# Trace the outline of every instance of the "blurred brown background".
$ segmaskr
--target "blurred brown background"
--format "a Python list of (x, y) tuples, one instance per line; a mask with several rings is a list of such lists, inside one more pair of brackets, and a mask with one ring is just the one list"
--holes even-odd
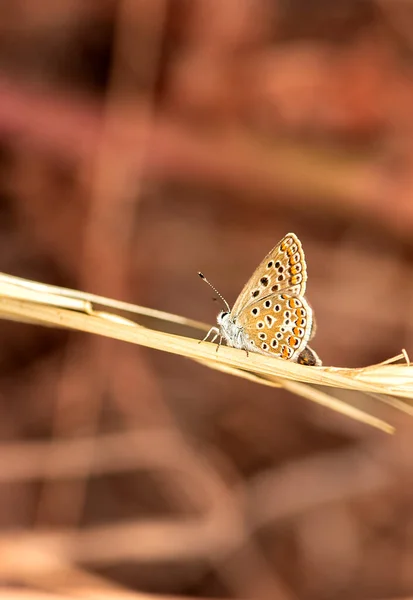
[[(303, 242), (309, 269), (308, 293), (319, 325), (313, 346), (327, 365), (366, 366), (412, 348), (413, 316), (413, 3), (406, 0), (24, 0), (0, 1), (0, 271), (121, 299), (212, 323), (219, 309), (195, 273), (202, 269), (231, 304), (259, 261), (286, 232), (294, 231)], [(95, 337), (0, 321), (0, 597), (110, 597), (195, 598), (332, 599), (413, 597), (413, 421), (368, 400), (342, 394), (342, 398), (379, 414), (398, 427), (392, 438), (283, 392), (227, 377), (175, 356)]]

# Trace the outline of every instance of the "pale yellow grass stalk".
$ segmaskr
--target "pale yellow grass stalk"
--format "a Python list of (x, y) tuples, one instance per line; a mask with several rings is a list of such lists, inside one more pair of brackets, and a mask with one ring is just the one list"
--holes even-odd
[[(356, 408), (313, 386), (323, 386), (374, 394), (397, 409), (413, 413), (413, 407), (409, 403), (413, 398), (413, 368), (405, 352), (399, 356), (378, 365), (355, 369), (347, 369), (331, 367), (309, 367), (274, 358), (252, 353), (247, 356), (244, 351), (221, 346), (217, 353), (215, 344), (198, 342), (210, 327), (202, 323), (171, 314), (107, 298), (59, 287), (46, 285), (0, 273), (0, 318), (89, 332), (181, 355), (201, 363), (208, 367), (233, 375), (245, 378), (260, 384), (275, 387), (282, 387), (292, 392), (357, 420), (391, 433), (395, 429), (383, 421)], [(173, 328), (179, 331), (190, 329), (196, 338), (164, 332)], [(138, 316), (139, 323), (125, 317), (125, 313)], [(107, 311), (116, 311), (122, 315)]]

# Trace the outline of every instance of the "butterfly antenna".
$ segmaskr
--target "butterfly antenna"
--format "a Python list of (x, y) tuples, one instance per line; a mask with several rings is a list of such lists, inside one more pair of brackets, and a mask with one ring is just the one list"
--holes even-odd
[(198, 272), (198, 274), (202, 280), (206, 282), (214, 291), (222, 301), (230, 314), (231, 310), (226, 300), (225, 299), (218, 291), (206, 278), (201, 272)]

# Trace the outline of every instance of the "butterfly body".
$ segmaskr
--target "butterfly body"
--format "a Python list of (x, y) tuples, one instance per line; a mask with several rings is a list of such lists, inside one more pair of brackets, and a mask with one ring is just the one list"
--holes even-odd
[(243, 327), (237, 323), (236, 318), (226, 311), (222, 311), (218, 314), (217, 321), (219, 328), (220, 334), (225, 340), (229, 346), (248, 351), (249, 348), (248, 343), (249, 339)]
[(307, 344), (314, 334), (315, 326), (312, 310), (304, 296), (307, 278), (307, 268), (301, 243), (295, 234), (289, 233), (276, 245), (260, 264), (244, 287), (231, 310), (220, 312), (217, 318), (218, 328), (212, 328), (215, 334), (214, 341), (219, 334), (229, 346), (276, 357), (307, 365), (322, 365), (317, 355)]

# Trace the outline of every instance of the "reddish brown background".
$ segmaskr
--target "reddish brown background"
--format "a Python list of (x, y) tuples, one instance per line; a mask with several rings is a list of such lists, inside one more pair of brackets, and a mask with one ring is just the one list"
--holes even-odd
[[(0, 0), (0, 271), (49, 283), (73, 287), (213, 323), (218, 307), (195, 274), (202, 269), (231, 304), (257, 263), (287, 231), (295, 231), (304, 244), (309, 270), (308, 295), (317, 315), (318, 331), (313, 345), (327, 366), (365, 366), (412, 348), (413, 306), (413, 5), (406, 0), (316, 0), (13, 0)], [(90, 597), (100, 597), (110, 582), (163, 597), (304, 599), (389, 598), (413, 595), (412, 421), (370, 400), (343, 393), (341, 397), (389, 420), (399, 428), (393, 439), (295, 397), (213, 372), (179, 357), (101, 339), (15, 323), (0, 322), (0, 579), (6, 596), (16, 589), (77, 593), (85, 576), (98, 575)], [(66, 578), (53, 566), (44, 575), (27, 548), (42, 548), (44, 531), (54, 532), (60, 541)], [(6, 566), (15, 541), (21, 544), (14, 570)], [(79, 444), (85, 437), (94, 444), (90, 456)]]

